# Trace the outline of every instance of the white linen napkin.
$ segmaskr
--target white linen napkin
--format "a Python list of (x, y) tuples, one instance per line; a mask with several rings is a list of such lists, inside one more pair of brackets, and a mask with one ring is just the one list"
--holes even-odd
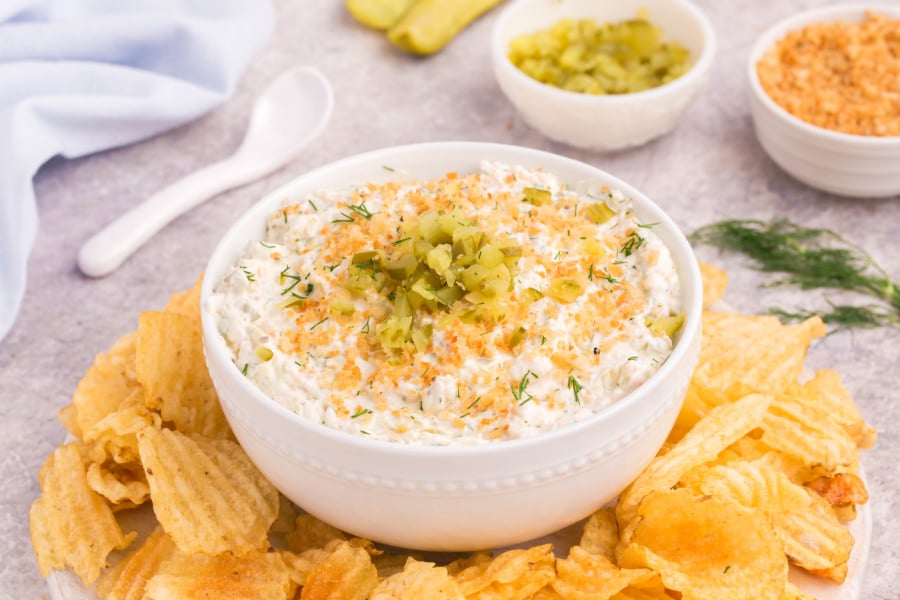
[(0, 341), (12, 327), (25, 291), (27, 262), (39, 224), (31, 179), (42, 164), (57, 154), (72, 158), (141, 140), (200, 116), (230, 97), (244, 68), (271, 33), (274, 12), (268, 0), (6, 0), (0, 3)]

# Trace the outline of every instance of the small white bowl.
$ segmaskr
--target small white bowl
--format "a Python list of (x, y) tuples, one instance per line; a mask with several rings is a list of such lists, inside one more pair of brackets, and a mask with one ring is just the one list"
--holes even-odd
[[(716, 42), (713, 27), (705, 15), (688, 0), (517, 0), (506, 8), (494, 26), (491, 44), (493, 69), (499, 86), (527, 123), (551, 139), (573, 146), (602, 151), (609, 151), (640, 145), (668, 133), (678, 124), (683, 112), (706, 81), (715, 53)], [(596, 95), (566, 91), (537, 81), (521, 71), (508, 58), (510, 41), (521, 35), (547, 29), (563, 18), (592, 18), (599, 23), (614, 22), (635, 18), (639, 11), (646, 11), (648, 20), (661, 28), (664, 40), (678, 41), (690, 51), (692, 63), (690, 70), (675, 80), (656, 88), (630, 94)]]
[[(614, 498), (644, 468), (663, 443), (679, 411), (699, 351), (702, 293), (698, 264), (687, 241), (672, 220), (643, 194), (597, 168), (561, 156), (526, 148), (484, 143), (450, 142), (395, 147), (350, 157), (306, 174), (267, 195), (238, 219), (219, 243), (210, 260), (203, 283), (201, 305), (206, 361), (227, 418), (244, 449), (266, 477), (303, 509), (348, 532), (391, 545), (425, 550), (456, 551), (501, 547), (537, 538), (576, 522)], [(619, 189), (633, 200), (634, 211), (639, 221), (659, 223), (653, 229), (671, 250), (679, 274), (686, 317), (670, 357), (646, 383), (618, 402), (583, 421), (538, 436), (483, 445), (433, 447), (401, 444), (353, 436), (307, 420), (266, 396), (233, 365), (215, 319), (205, 307), (212, 289), (239, 257), (248, 240), (262, 238), (266, 218), (288, 197), (324, 188), (343, 188), (350, 184), (391, 179), (382, 165), (390, 165), (417, 178), (434, 178), (450, 172), (477, 172), (482, 159), (545, 169), (571, 185), (585, 180)]]
[(861, 5), (857, 4), (827, 7), (803, 12), (776, 23), (758, 38), (750, 53), (748, 64), (751, 110), (756, 134), (760, 144), (773, 161), (792, 176), (811, 187), (838, 195), (852, 197), (887, 197), (900, 194), (900, 136), (883, 137), (854, 135), (821, 128), (799, 119), (774, 102), (764, 90), (758, 78), (756, 66), (761, 57), (789, 32), (816, 23), (840, 21), (858, 22), (863, 20), (867, 9), (895, 19), (900, 18), (900, 5)]

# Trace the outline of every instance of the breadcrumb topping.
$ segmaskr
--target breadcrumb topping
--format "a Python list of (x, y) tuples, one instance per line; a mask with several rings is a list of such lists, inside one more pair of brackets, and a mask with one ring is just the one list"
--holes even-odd
[(869, 136), (900, 136), (900, 20), (889, 20), (883, 15), (867, 11), (865, 20), (858, 23), (836, 22), (815, 24), (790, 32), (762, 57), (755, 67), (763, 88), (776, 103), (801, 120), (827, 129), (850, 134)]

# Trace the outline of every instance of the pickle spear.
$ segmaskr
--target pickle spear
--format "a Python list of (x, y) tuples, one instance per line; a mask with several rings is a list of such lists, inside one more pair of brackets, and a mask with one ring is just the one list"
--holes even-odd
[(439, 51), (463, 29), (483, 13), (497, 5), (502, 0), (456, 0), (452, 2), (445, 0), (419, 0), (388, 32), (388, 37), (392, 43), (409, 52), (425, 55)]
[(346, 6), (351, 15), (360, 22), (375, 29), (386, 30), (391, 28), (418, 0), (346, 0)]

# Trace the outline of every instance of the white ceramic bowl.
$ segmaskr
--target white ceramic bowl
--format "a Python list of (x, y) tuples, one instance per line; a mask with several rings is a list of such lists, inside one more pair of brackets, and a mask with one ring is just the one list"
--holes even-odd
[[(527, 148), (482, 143), (448, 142), (395, 147), (351, 157), (310, 172), (267, 195), (240, 218), (223, 237), (208, 263), (202, 290), (202, 315), (206, 360), (228, 421), (251, 459), (280, 490), (305, 510), (348, 532), (388, 544), (426, 550), (469, 550), (504, 546), (536, 538), (578, 521), (616, 496), (647, 464), (664, 441), (679, 411), (699, 349), (702, 289), (696, 260), (684, 236), (665, 213), (636, 189), (592, 166), (556, 155)], [(344, 188), (350, 184), (391, 179), (382, 165), (390, 165), (417, 178), (435, 178), (450, 171), (477, 172), (482, 159), (545, 169), (571, 184), (587, 180), (620, 189), (634, 200), (634, 212), (640, 221), (658, 223), (654, 230), (672, 251), (679, 274), (686, 319), (669, 359), (645, 384), (617, 403), (582, 422), (530, 438), (475, 446), (424, 447), (361, 438), (308, 421), (262, 394), (232, 363), (213, 316), (204, 308), (212, 289), (237, 260), (248, 239), (261, 239), (265, 220), (286, 197), (322, 188)]]
[[(706, 81), (715, 53), (715, 35), (711, 24), (702, 12), (687, 0), (516, 0), (505, 9), (494, 26), (491, 44), (493, 69), (500, 87), (527, 123), (551, 139), (574, 146), (602, 151), (610, 151), (643, 144), (669, 132), (677, 125), (685, 109)], [(678, 41), (690, 51), (693, 64), (689, 71), (675, 80), (659, 87), (636, 93), (603, 96), (565, 91), (532, 79), (512, 64), (508, 57), (510, 41), (520, 35), (547, 29), (562, 18), (592, 18), (601, 23), (633, 19), (642, 10), (646, 11), (648, 19), (662, 29), (664, 39)]]
[(760, 143), (770, 158), (788, 173), (809, 186), (834, 194), (851, 197), (886, 197), (900, 194), (900, 136), (882, 137), (854, 135), (828, 130), (808, 123), (792, 115), (773, 101), (763, 89), (757, 74), (756, 66), (760, 58), (791, 30), (797, 30), (814, 23), (839, 21), (856, 22), (863, 20), (866, 8), (884, 14), (893, 19), (900, 19), (900, 5), (862, 5), (858, 4), (827, 7), (800, 13), (777, 23), (763, 33), (752, 48), (748, 63), (751, 109), (756, 134)]

